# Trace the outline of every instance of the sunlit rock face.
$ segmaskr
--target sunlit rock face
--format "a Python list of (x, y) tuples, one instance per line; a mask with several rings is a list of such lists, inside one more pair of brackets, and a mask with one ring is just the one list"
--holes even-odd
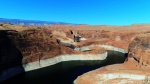
[(139, 64), (143, 66), (143, 65), (146, 66), (150, 64), (150, 33), (145, 33), (147, 34), (141, 34), (136, 37), (135, 38), (130, 44), (129, 47), (129, 52), (128, 59), (134, 58)]
[(150, 62), (150, 39), (150, 33), (143, 33), (145, 34), (140, 34), (135, 37), (130, 43), (128, 51), (128, 56), (125, 62), (121, 64), (116, 64), (107, 66), (91, 71), (80, 76), (74, 81), (74, 84), (87, 84), (85, 83), (92, 84), (129, 84), (150, 84), (150, 72), (149, 74), (150, 66), (149, 68)]

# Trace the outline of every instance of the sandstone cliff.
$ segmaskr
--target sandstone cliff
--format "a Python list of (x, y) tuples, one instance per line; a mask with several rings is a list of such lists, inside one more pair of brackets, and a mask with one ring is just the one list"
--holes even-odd
[(149, 75), (150, 66), (149, 62), (150, 62), (149, 58), (150, 52), (149, 53), (150, 48), (150, 44), (149, 40), (150, 36), (150, 33), (146, 33), (144, 34), (140, 34), (135, 37), (132, 41), (129, 46), (129, 51), (127, 60), (122, 64), (117, 64), (106, 66), (96, 70), (94, 70), (90, 72), (84, 74), (78, 77), (74, 82), (76, 84), (87, 84), (85, 83), (92, 84), (125, 84), (129, 84), (127, 83), (134, 84), (149, 84), (150, 82), (150, 73)]

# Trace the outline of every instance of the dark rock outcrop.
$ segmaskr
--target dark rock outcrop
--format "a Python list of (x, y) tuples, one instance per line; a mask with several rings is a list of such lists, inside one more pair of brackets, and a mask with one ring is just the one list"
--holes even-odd
[(18, 66), (22, 65), (22, 59), (23, 57), (21, 53), (17, 48), (15, 44), (8, 36), (8, 31), (2, 31), (1, 29), (0, 34), (0, 64), (1, 68), (0, 66), (0, 71), (2, 71), (6, 69), (11, 67)]
[(11, 33), (14, 34), (15, 34), (15, 31), (7, 31), (1, 30), (0, 33), (0, 83), (16, 75), (24, 72), (24, 69), (22, 65), (22, 61), (23, 57), (20, 51), (19, 50), (16, 46), (14, 42), (8, 37)]

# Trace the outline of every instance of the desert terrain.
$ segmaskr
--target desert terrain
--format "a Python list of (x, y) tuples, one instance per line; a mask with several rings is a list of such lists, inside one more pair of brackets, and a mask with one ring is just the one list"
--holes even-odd
[[(1, 46), (6, 45), (8, 44), (4, 41), (9, 39), (9, 44), (15, 46), (21, 52), (22, 56), (22, 64), (26, 64), (32, 62), (39, 61), (44, 59), (53, 58), (62, 55), (82, 54), (86, 57), (87, 54), (99, 54), (103, 53), (109, 49), (107, 48), (96, 46), (97, 45), (107, 45), (123, 49), (128, 52), (128, 55), (126, 61), (122, 64), (117, 64), (105, 66), (101, 68), (86, 73), (78, 77), (74, 82), (76, 84), (109, 84), (111, 81), (111, 84), (122, 83), (123, 80), (125, 83), (140, 84), (148, 84), (149, 82), (149, 65), (150, 61), (148, 60), (149, 58), (149, 49), (150, 25), (148, 24), (136, 24), (128, 26), (108, 26), (104, 25), (100, 26), (100, 25), (95, 26), (85, 25), (61, 25), (39, 26), (31, 26), (17, 25), (2, 23), (0, 23), (0, 29), (1, 41), (0, 39)], [(9, 64), (18, 62), (17, 61), (17, 59), (12, 57), (11, 58), (7, 57), (1, 57), (1, 65), (5, 64), (6, 65), (10, 66)], [(76, 48), (80, 48), (85, 46), (89, 46), (91, 45), (96, 45), (85, 49), (85, 51), (77, 50), (74, 49)], [(8, 53), (7, 48), (5, 52), (6, 53)], [(140, 78), (136, 80), (136, 76)], [(12, 55), (16, 52), (11, 52)], [(115, 77), (116, 74), (120, 74), (119, 75)], [(128, 76), (133, 75), (132, 78)], [(3, 70), (6, 67), (2, 67)]]

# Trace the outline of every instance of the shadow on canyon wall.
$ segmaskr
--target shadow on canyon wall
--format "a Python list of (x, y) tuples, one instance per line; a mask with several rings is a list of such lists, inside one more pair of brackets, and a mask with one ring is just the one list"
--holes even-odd
[(108, 54), (108, 56), (107, 56), (105, 64), (103, 66), (109, 65), (113, 64), (124, 63), (125, 59), (126, 60), (128, 53), (124, 53), (117, 51), (111, 50), (107, 50)]
[[(7, 79), (7, 78), (12, 77), (12, 76), (17, 74), (18, 73), (24, 72), (24, 70), (22, 66), (22, 61), (23, 57), (21, 53), (18, 48), (17, 48), (15, 44), (8, 36), (9, 35), (7, 30), (0, 30), (0, 82)], [(17, 68), (15, 70), (15, 67), (19, 67)]]
[(110, 50), (106, 52), (108, 52), (108, 56), (106, 60), (96, 60), (88, 61), (90, 60), (84, 61), (71, 61), (61, 62), (57, 64), (43, 68), (36, 70), (35, 70), (20, 74), (12, 78), (11, 78), (3, 83), (4, 84), (35, 84), (48, 84), (46, 83), (55, 84), (72, 84), (75, 79), (82, 74), (92, 70), (97, 69), (103, 66), (109, 65), (111, 64), (122, 63), (124, 62), (126, 58), (126, 54), (116, 51), (114, 51)]

